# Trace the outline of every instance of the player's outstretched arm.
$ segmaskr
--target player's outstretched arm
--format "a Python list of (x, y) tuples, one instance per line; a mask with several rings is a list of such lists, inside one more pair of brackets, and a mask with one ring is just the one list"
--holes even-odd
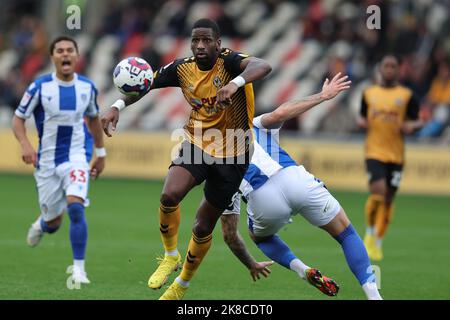
[(242, 86), (246, 84), (263, 78), (270, 73), (272, 69), (269, 63), (268, 63), (262, 59), (254, 57), (248, 57), (240, 63), (241, 74), (231, 81), (217, 92), (217, 102), (219, 105), (226, 106), (231, 104), (231, 98), (234, 93)]
[(245, 243), (238, 230), (239, 214), (227, 214), (221, 216), (222, 227), (222, 231), (224, 240), (230, 249), (233, 253), (249, 270), (253, 281), (260, 279), (260, 274), (267, 278), (271, 271), (268, 267), (274, 263), (271, 261), (257, 262), (249, 252), (246, 247)]
[(110, 131), (110, 129), (113, 133), (116, 129), (119, 118), (120, 109), (121, 110), (130, 105), (133, 104), (142, 98), (145, 94), (138, 96), (124, 96), (120, 99), (116, 100), (106, 112), (100, 116), (101, 125), (105, 134), (109, 137), (113, 136)]
[(348, 76), (341, 76), (340, 72), (333, 77), (331, 81), (327, 78), (324, 83), (321, 92), (301, 99), (285, 102), (272, 112), (262, 115), (261, 122), (264, 127), (270, 129), (275, 128), (279, 128), (282, 126), (283, 122), (298, 116), (324, 101), (332, 99), (341, 92), (350, 88), (351, 81), (347, 81)]
[(103, 135), (102, 131), (102, 127), (98, 116), (94, 117), (95, 118), (88, 117), (87, 123), (89, 130), (93, 136), (96, 154), (96, 158), (93, 163), (91, 167), (90, 174), (93, 179), (96, 179), (102, 172), (104, 170), (105, 164), (106, 151), (104, 147)]
[(37, 165), (37, 154), (30, 142), (28, 138), (26, 133), (25, 120), (15, 115), (14, 115), (12, 123), (12, 129), (16, 138), (20, 144), (21, 148), (22, 156), (22, 160), (27, 164), (31, 164), (35, 166)]

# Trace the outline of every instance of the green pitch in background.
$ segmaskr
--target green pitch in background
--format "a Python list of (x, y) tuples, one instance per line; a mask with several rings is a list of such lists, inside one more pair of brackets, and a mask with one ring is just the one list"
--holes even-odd
[[(38, 215), (37, 196), (33, 177), (28, 175), (9, 175), (1, 174), (0, 182), (0, 299), (157, 299), (164, 291), (146, 288), (148, 277), (156, 268), (156, 256), (163, 253), (160, 238), (158, 216), (159, 196), (163, 182), (136, 180), (101, 179), (91, 183), (89, 194), (91, 205), (86, 210), (89, 232), (86, 260), (87, 272), (92, 283), (77, 289), (67, 285), (66, 269), (72, 262), (68, 229), (69, 221), (67, 215), (60, 230), (51, 236), (47, 234), (36, 248), (27, 247), (26, 235), (30, 225)], [(340, 292), (336, 298), (327, 297), (298, 277), (295, 273), (277, 265), (271, 266), (272, 272), (269, 278), (253, 282), (247, 270), (234, 256), (223, 241), (219, 222), (214, 233), (213, 243), (211, 248), (191, 283), (185, 299), (365, 299), (363, 292), (347, 266), (344, 256), (338, 243), (323, 231), (310, 225), (301, 216), (296, 216), (293, 223), (278, 233), (291, 247), (296, 255), (310, 266), (318, 268), (322, 273), (335, 279), (340, 284)], [(450, 199), (446, 197), (403, 195), (400, 189), (396, 204), (395, 215), (384, 242), (384, 260), (376, 264), (381, 270), (381, 293), (384, 299), (450, 299), (450, 274), (447, 269), (450, 264)], [(182, 203), (179, 249), (184, 257), (191, 232), (193, 218), (202, 196), (202, 187), (197, 187)], [(364, 235), (364, 217), (363, 210), (367, 193), (331, 191), (343, 206), (360, 235)], [(242, 211), (240, 230), (252, 254), (259, 260), (267, 260), (248, 237), (246, 226), (246, 214)], [(174, 274), (167, 285), (174, 281)]]

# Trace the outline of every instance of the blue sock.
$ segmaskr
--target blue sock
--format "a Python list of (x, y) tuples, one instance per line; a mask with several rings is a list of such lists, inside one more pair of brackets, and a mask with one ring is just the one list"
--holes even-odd
[(290, 269), (290, 262), (297, 258), (294, 254), (290, 249), (285, 242), (284, 242), (276, 235), (274, 235), (262, 242), (256, 243), (259, 249), (262, 250), (265, 255), (274, 261), (283, 266)]
[(59, 225), (56, 227), (50, 227), (41, 217), (40, 221), (40, 225), (43, 232), (51, 234), (55, 232), (59, 229)]
[(87, 241), (88, 234), (87, 233), (87, 224), (85, 218), (84, 212), (85, 208), (83, 204), (75, 202), (68, 205), (68, 214), (70, 218), (70, 238), (72, 246), (73, 255), (74, 259), (79, 260), (84, 260)]
[(344, 230), (344, 231), (335, 238), (341, 245), (345, 255), (347, 263), (351, 270), (358, 280), (361, 285), (362, 285), (369, 281), (374, 283), (375, 279), (375, 275), (370, 263), (370, 261), (365, 247), (360, 237), (355, 230), (351, 224)]

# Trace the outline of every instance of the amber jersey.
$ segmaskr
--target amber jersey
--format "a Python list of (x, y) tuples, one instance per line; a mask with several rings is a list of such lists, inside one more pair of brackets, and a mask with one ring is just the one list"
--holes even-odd
[[(167, 87), (180, 87), (186, 100), (192, 108), (189, 119), (184, 128), (188, 141), (196, 145), (207, 153), (215, 157), (231, 157), (243, 154), (247, 151), (252, 139), (252, 121), (254, 114), (254, 99), (253, 88), (251, 84), (240, 87), (232, 97), (232, 104), (223, 109), (216, 105), (217, 91), (241, 73), (240, 62), (249, 56), (226, 49), (222, 49), (216, 62), (211, 70), (203, 71), (198, 68), (194, 57), (179, 59), (155, 71), (152, 89)], [(248, 138), (238, 141), (231, 135)]]
[(403, 164), (404, 160), (404, 146), (403, 135), (401, 129), (402, 125), (406, 119), (413, 120), (418, 120), (419, 106), (417, 100), (415, 99), (411, 90), (403, 86), (399, 85), (392, 87), (384, 87), (377, 85), (373, 85), (364, 90), (362, 99), (361, 110), (361, 115), (367, 119), (368, 126), (365, 147), (365, 159), (374, 159), (386, 163)]

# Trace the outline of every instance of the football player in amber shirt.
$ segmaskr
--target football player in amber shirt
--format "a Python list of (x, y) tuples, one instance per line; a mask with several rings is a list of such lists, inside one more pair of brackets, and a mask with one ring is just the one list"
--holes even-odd
[(362, 100), (359, 122), (360, 126), (367, 129), (367, 135), (365, 143), (365, 155), (366, 167), (369, 178), (369, 187), (370, 195), (366, 203), (365, 209), (367, 229), (364, 241), (370, 258), (375, 261), (383, 259), (382, 246), (382, 239), (392, 218), (393, 212), (393, 201), (397, 190), (400, 184), (404, 162), (404, 144), (403, 135), (411, 133), (422, 126), (422, 122), (419, 118), (419, 105), (411, 90), (398, 83), (398, 75), (399, 61), (393, 55), (387, 55), (382, 59), (379, 70), (381, 78), (381, 83), (373, 85), (364, 90)]
[[(161, 195), (159, 212), (161, 236), (165, 251), (164, 257), (148, 282), (149, 288), (160, 289), (167, 281), (169, 276), (181, 266), (181, 256), (177, 248), (178, 229), (180, 222), (180, 203), (190, 190), (205, 181), (204, 197), (197, 212), (185, 261), (180, 275), (159, 299), (164, 300), (178, 300), (182, 299), (194, 274), (212, 244), (212, 233), (218, 219), (225, 209), (232, 209), (233, 199), (239, 195), (239, 187), (251, 160), (253, 140), (251, 131), (254, 112), (254, 103), (252, 82), (264, 78), (271, 70), (270, 65), (263, 60), (226, 49), (221, 49), (220, 31), (216, 23), (208, 19), (200, 19), (193, 26), (191, 36), (191, 49), (194, 56), (176, 60), (156, 71), (151, 90), (166, 87), (179, 87), (191, 108), (190, 118), (184, 128), (186, 138), (182, 145), (179, 156), (170, 166)], [(109, 126), (114, 130), (119, 118), (119, 110), (136, 100), (127, 99), (126, 103), (119, 99), (102, 118), (103, 127), (106, 134), (110, 137)], [(273, 262), (257, 262), (247, 253), (247, 265), (253, 277), (261, 273), (266, 277), (270, 271), (267, 267)], [(238, 141), (235, 145), (235, 134)], [(226, 136), (232, 131), (231, 137)]]

